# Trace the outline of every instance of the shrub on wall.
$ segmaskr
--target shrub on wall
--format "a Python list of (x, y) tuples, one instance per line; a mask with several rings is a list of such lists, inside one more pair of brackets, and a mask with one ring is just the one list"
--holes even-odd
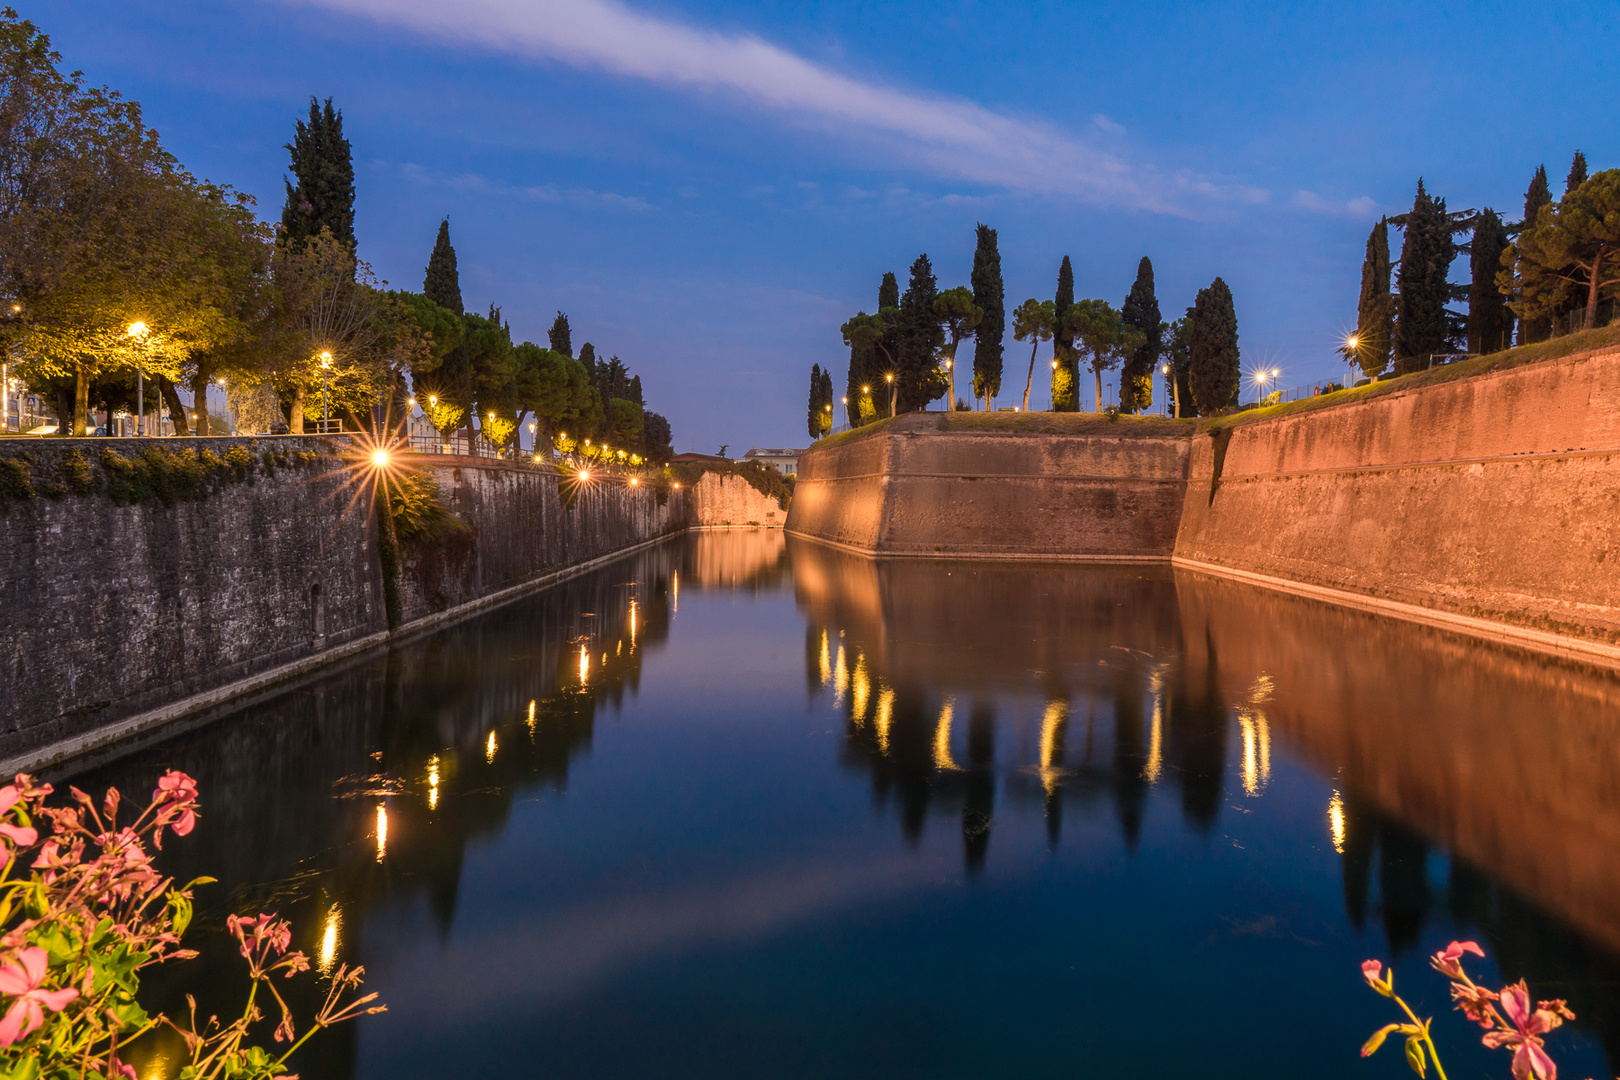
[(149, 445), (127, 456), (111, 445), (89, 453), (77, 446), (62, 452), (21, 452), (0, 456), (0, 499), (58, 498), (69, 494), (90, 495), (100, 493), (121, 506), (156, 501), (168, 506), (178, 500), (203, 499), (227, 484), (252, 482), (261, 471), (270, 476), (277, 468), (312, 465), (328, 457), (316, 451), (277, 447), (258, 453), (244, 445), (233, 446), (218, 454), (212, 449), (169, 450), (158, 445)]

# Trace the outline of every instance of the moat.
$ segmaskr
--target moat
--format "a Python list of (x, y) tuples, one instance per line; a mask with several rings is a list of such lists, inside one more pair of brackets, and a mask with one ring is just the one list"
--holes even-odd
[[(1537, 997), (1566, 997), (1579, 1019), (1548, 1039), (1565, 1076), (1614, 1075), (1620, 1051), (1620, 678), (1374, 616), (1159, 567), (866, 559), (758, 529), (690, 535), (339, 671), (71, 781), (144, 793), (161, 768), (182, 768), (200, 781), (204, 815), (194, 835), (166, 846), (160, 865), (181, 879), (210, 874), (188, 942), (204, 955), (145, 978), (150, 1006), (178, 1010), (188, 989), (224, 1008), (245, 982), (221, 923), (230, 911), (286, 914), (317, 967), (360, 962), (390, 1012), (329, 1032), (297, 1066), (305, 1078), (509, 1075), (559, 1077), (1395, 1076), (1404, 1063), (1356, 1056), (1363, 1039), (1392, 1016), (1359, 977), (1362, 959), (1390, 959), (1455, 1077), (1506, 1071), (1450, 1003), (1424, 956), (1458, 937), (1483, 945), (1485, 978), (1527, 979)], [(170, 1075), (157, 1044), (138, 1060), (142, 1077)]]

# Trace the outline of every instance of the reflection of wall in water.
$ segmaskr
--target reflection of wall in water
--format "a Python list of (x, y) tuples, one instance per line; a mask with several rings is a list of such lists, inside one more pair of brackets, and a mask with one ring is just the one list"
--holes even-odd
[[(878, 803), (895, 804), (905, 836), (917, 841), (930, 811), (961, 815), (966, 864), (973, 870), (984, 862), (999, 784), (1001, 798), (1042, 805), (1051, 842), (1060, 837), (1064, 809), (1111, 804), (1129, 846), (1138, 841), (1148, 788), (1162, 780), (1176, 784), (1185, 818), (1202, 832), (1213, 828), (1221, 805), (1231, 715), (1214, 648), (1204, 642), (1185, 660), (1173, 580), (1166, 569), (874, 561), (789, 537), (798, 600), (807, 617), (806, 676), (811, 696), (830, 694), (847, 721), (843, 761), (870, 772)], [(1244, 697), (1239, 699), (1246, 783), (1260, 784), (1259, 769), (1269, 770), (1269, 732), (1262, 709)], [(1038, 734), (1028, 748), (997, 736), (997, 725), (1030, 722)], [(997, 762), (997, 748), (1018, 758)]]
[[(222, 883), (201, 890), (198, 918), (188, 938), (204, 955), (146, 979), (155, 1001), (174, 1002), (183, 988), (212, 1001), (230, 1000), (240, 985), (239, 959), (221, 931), (228, 911), (275, 910), (295, 921), (295, 944), (319, 959), (328, 926), (337, 938), (336, 959), (386, 966), (386, 958), (357, 955), (367, 921), (381, 916), (410, 924), (409, 912), (421, 901), (436, 933), (447, 933), (455, 912), (463, 858), (468, 844), (503, 830), (514, 801), (537, 785), (562, 790), (574, 755), (589, 751), (598, 704), (618, 705), (627, 689), (634, 694), (644, 651), (668, 640), (672, 581), (685, 555), (680, 545), (648, 551), (361, 664), (174, 741), (151, 748), (73, 783), (94, 790), (112, 783), (129, 792), (145, 792), (161, 768), (181, 768), (200, 780), (204, 820), (191, 837), (166, 846), (162, 867), (182, 880), (206, 873)], [(321, 1076), (350, 1073), (351, 1036), (340, 1034), (323, 1042)]]

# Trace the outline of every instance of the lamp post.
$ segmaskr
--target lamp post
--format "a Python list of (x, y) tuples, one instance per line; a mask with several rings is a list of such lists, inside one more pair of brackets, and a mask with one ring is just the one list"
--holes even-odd
[(235, 417), (229, 400), (226, 377), (220, 376), (217, 380), (222, 392), (225, 396), (225, 403), (229, 435), (233, 436), (237, 434)]
[(891, 419), (897, 414), (897, 387), (893, 373), (886, 373), (885, 378), (891, 387)]
[(845, 411), (846, 419), (846, 428), (850, 427), (850, 421), (848, 409), (848, 400), (847, 396), (841, 397), (841, 400)]
[(1174, 378), (1171, 365), (1163, 364), (1160, 369), (1161, 373), (1167, 376), (1171, 384), (1175, 418), (1181, 418), (1181, 404), (1179, 396), (1179, 381)]
[(319, 354), (320, 365), (322, 370), (323, 388), (323, 416), (321, 430), (322, 435), (328, 432), (329, 420), (328, 372), (334, 359), (330, 351), (324, 351)]
[(149, 331), (144, 321), (134, 321), (128, 327), (128, 335), (136, 341), (137, 349), (137, 422), (136, 433), (139, 438), (144, 432), (144, 352)]

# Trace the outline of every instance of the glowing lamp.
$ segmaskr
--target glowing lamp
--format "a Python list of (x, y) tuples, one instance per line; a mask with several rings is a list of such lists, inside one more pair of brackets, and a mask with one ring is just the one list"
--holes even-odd
[(379, 448), (372, 453), (371, 457), (371, 461), (374, 467), (383, 468), (389, 464), (389, 454), (387, 450)]
[[(129, 336), (137, 338), (142, 337), (147, 334), (148, 330), (147, 324), (142, 321), (135, 321), (130, 324), (127, 331)], [(21, 312), (20, 306), (13, 306), (13, 313)]]

